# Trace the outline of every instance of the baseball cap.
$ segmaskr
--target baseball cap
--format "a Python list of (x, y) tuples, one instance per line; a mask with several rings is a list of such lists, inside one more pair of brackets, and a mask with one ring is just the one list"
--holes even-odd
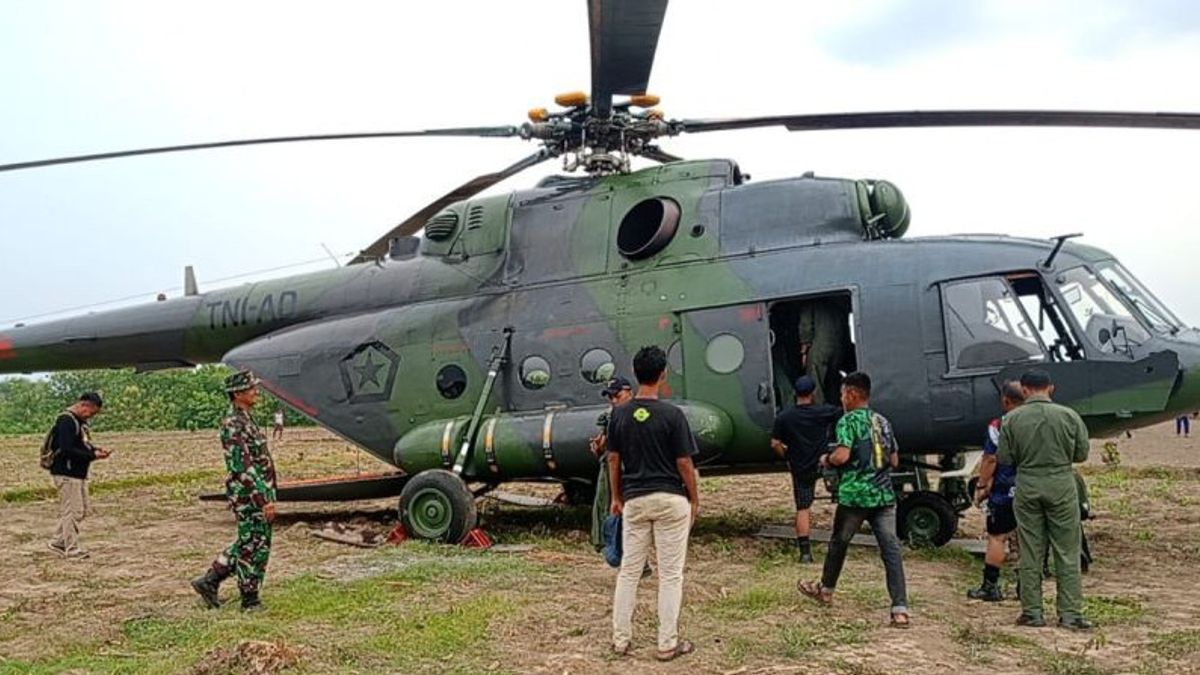
[(629, 380), (620, 376), (609, 379), (601, 393), (606, 399), (614, 396), (619, 392), (623, 390), (632, 390), (632, 386)]
[(794, 389), (796, 394), (800, 396), (807, 396), (811, 394), (815, 391), (816, 387), (814, 380), (811, 377), (804, 375), (797, 378), (794, 383)]

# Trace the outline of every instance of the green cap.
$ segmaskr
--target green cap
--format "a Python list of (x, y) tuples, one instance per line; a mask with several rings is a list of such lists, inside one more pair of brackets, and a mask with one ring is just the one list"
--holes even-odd
[(224, 385), (226, 393), (233, 393), (250, 389), (256, 387), (260, 381), (250, 370), (246, 369), (238, 372), (226, 378)]

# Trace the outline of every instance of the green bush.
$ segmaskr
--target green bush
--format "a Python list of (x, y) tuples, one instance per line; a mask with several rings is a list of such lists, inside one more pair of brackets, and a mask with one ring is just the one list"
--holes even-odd
[[(226, 366), (205, 365), (193, 369), (173, 370), (139, 374), (130, 369), (118, 370), (91, 370), (55, 373), (43, 379), (15, 378), (0, 380), (0, 434), (42, 433), (46, 430), (57, 413), (69, 406), (83, 391), (99, 391), (105, 402), (103, 414), (97, 417), (92, 426), (97, 431), (160, 430), (191, 430), (216, 428), (229, 406), (222, 381), (232, 372)], [(260, 424), (269, 426), (273, 410), (282, 406), (288, 426), (312, 424), (309, 420), (264, 391), (255, 412)]]

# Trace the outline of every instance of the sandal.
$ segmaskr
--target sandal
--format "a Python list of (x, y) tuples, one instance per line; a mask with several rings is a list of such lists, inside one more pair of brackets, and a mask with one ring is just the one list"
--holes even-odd
[(798, 590), (804, 595), (813, 599), (823, 605), (828, 606), (832, 604), (832, 593), (825, 591), (819, 582), (811, 581), (800, 581), (797, 585)]
[[(889, 625), (890, 627), (898, 629), (907, 629), (911, 627), (911, 620), (908, 614), (904, 612), (900, 612), (896, 613), (892, 613)], [(903, 617), (903, 620), (899, 620), (899, 617)]]
[(619, 647), (615, 644), (611, 645), (611, 654), (616, 657), (622, 657), (629, 656), (631, 652), (631, 643), (626, 643), (623, 647)]
[(659, 650), (656, 654), (656, 660), (664, 662), (673, 660), (677, 657), (693, 653), (695, 649), (694, 644), (687, 640), (678, 640), (676, 646), (673, 650), (665, 652)]

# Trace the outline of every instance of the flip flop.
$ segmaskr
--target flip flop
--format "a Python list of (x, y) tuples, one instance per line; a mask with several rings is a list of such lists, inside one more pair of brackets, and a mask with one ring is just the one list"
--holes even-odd
[(819, 603), (827, 606), (832, 604), (832, 594), (824, 591), (819, 582), (811, 581), (800, 581), (797, 585), (798, 590), (804, 595), (813, 599)]
[[(911, 619), (907, 613), (901, 612), (899, 613), (892, 613), (889, 625), (890, 627), (898, 629), (907, 629), (911, 627)], [(901, 616), (905, 619), (902, 621), (898, 621), (897, 618)]]
[(673, 660), (677, 657), (693, 653), (695, 649), (694, 644), (687, 640), (678, 640), (676, 646), (673, 650), (665, 652), (659, 651), (656, 654), (656, 660), (664, 662)]

